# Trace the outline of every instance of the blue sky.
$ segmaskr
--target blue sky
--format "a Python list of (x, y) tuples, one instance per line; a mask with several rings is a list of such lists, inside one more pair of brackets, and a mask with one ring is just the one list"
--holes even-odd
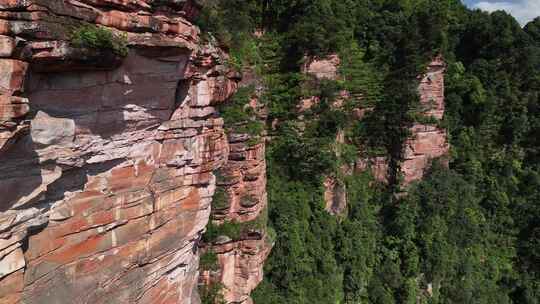
[(463, 0), (469, 7), (474, 8), (478, 8), (487, 11), (504, 10), (511, 14), (523, 25), (532, 20), (536, 17), (540, 15), (540, 0)]

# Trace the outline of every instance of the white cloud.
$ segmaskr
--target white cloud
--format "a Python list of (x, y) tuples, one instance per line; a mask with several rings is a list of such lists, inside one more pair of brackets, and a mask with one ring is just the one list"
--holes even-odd
[(512, 1), (509, 0), (505, 1), (496, 2), (488, 1), (481, 1), (475, 4), (474, 7), (485, 11), (492, 12), (498, 10), (504, 10), (515, 17), (519, 22), (523, 25), (537, 17), (540, 16), (540, 0), (518, 0)]

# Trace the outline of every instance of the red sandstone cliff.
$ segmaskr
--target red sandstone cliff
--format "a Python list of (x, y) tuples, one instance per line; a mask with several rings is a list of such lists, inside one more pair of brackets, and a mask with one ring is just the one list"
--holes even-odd
[[(446, 130), (438, 126), (434, 123), (417, 123), (409, 129), (412, 135), (406, 142), (405, 147), (404, 158), (401, 167), (402, 173), (404, 178), (403, 183), (407, 185), (422, 178), (431, 161), (434, 159), (447, 156), (449, 152), (449, 147)], [(437, 122), (443, 118), (445, 109), (444, 96), (444, 76), (446, 65), (440, 56), (431, 61), (426, 72), (422, 77), (419, 86), (420, 102), (422, 114), (425, 118), (430, 118)]]
[[(224, 55), (218, 49), (200, 42), (197, 29), (189, 20), (197, 12), (198, 4), (189, 0), (166, 1), (140, 0), (0, 0), (0, 194), (0, 303), (199, 303), (196, 289), (198, 278), (198, 243), (209, 217), (211, 199), (215, 189), (215, 177), (211, 172), (227, 162), (229, 150), (221, 119), (216, 116), (214, 106), (226, 100), (236, 89), (238, 79), (222, 65)], [(70, 44), (70, 34), (84, 22), (98, 24), (126, 38), (130, 51), (125, 58), (109, 51), (77, 48)]]
[[(241, 231), (238, 239), (221, 238), (206, 246), (205, 250), (210, 250), (216, 254), (219, 266), (217, 271), (206, 271), (203, 275), (203, 280), (206, 284), (219, 283), (222, 287), (222, 294), (226, 303), (252, 303), (250, 293), (263, 280), (263, 266), (272, 246), (267, 237), (267, 209), (265, 143), (265, 135), (256, 136), (240, 131), (239, 125), (225, 126), (230, 149), (228, 162), (219, 170), (217, 184), (218, 190), (221, 194), (221, 198), (216, 198), (212, 204), (212, 219), (218, 226), (224, 222), (232, 222), (239, 226)], [(254, 119), (264, 121), (266, 117), (266, 109), (258, 102), (258, 98), (255, 93), (246, 107), (251, 107), (255, 115)], [(241, 86), (253, 85), (259, 87), (257, 91), (261, 90), (260, 85), (255, 83), (257, 79), (251, 71), (246, 71)]]

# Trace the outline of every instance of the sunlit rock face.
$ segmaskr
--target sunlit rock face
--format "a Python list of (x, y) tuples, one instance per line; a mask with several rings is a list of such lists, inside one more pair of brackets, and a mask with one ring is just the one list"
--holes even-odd
[[(195, 16), (200, 6), (195, 1), (89, 0), (85, 1), (57, 0), (0, 1), (0, 172), (0, 303), (198, 303), (198, 244), (210, 214), (210, 203), (216, 187), (213, 172), (229, 159), (229, 148), (222, 121), (217, 115), (214, 107), (228, 99), (237, 88), (237, 76), (222, 65), (225, 54), (215, 47), (201, 43), (198, 36), (199, 30), (188, 21)], [(70, 34), (82, 21), (100, 25), (125, 38), (129, 49), (126, 57), (108, 50), (75, 48), (70, 42)]]
[(442, 158), (444, 163), (449, 151), (449, 146), (446, 130), (435, 124), (442, 119), (444, 115), (445, 106), (444, 83), (444, 76), (446, 65), (441, 57), (437, 57), (430, 62), (426, 73), (422, 76), (419, 87), (420, 103), (422, 107), (422, 116), (432, 119), (434, 123), (417, 123), (411, 127), (410, 131), (412, 135), (405, 143), (404, 159), (401, 165), (402, 174), (404, 179), (402, 184), (407, 185), (413, 182), (421, 179), (433, 160), (438, 158)]

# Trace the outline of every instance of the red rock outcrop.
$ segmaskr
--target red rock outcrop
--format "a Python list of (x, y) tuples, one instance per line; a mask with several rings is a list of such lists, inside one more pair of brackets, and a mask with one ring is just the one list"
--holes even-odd
[[(412, 135), (405, 143), (404, 158), (401, 165), (403, 177), (403, 185), (408, 185), (412, 182), (422, 179), (425, 171), (429, 166), (431, 161), (434, 159), (447, 156), (449, 152), (449, 147), (446, 130), (437, 126), (435, 123), (417, 123), (409, 129)], [(443, 118), (445, 106), (444, 97), (444, 76), (446, 65), (441, 57), (436, 57), (429, 65), (426, 74), (422, 76), (419, 87), (420, 101), (422, 108), (422, 114), (425, 118), (432, 119), (436, 122)]]
[[(212, 172), (227, 161), (229, 151), (222, 120), (216, 116), (214, 106), (226, 100), (236, 90), (238, 78), (221, 64), (224, 54), (210, 45), (202, 45), (198, 37), (198, 29), (187, 20), (195, 15), (199, 5), (191, 0), (164, 1), (142, 0), (1, 0), (0, 5), (0, 173), (0, 303), (198, 303), (198, 244), (210, 214), (210, 202), (215, 189), (215, 178)], [(125, 38), (129, 51), (125, 58), (109, 50), (73, 47), (69, 35), (83, 22), (97, 24)]]
[(220, 177), (217, 185), (222, 187), (226, 194), (227, 204), (221, 208), (218, 206), (214, 206), (213, 218), (216, 220), (224, 220), (240, 222), (247, 222), (255, 220), (267, 206), (266, 177), (265, 146), (264, 139), (255, 139), (252, 144), (250, 134), (240, 133), (240, 134), (230, 132), (228, 136), (230, 150), (228, 163), (219, 171)]
[(215, 244), (212, 248), (217, 255), (220, 271), (216, 274), (219, 281), (223, 286), (223, 297), (226, 303), (242, 303), (249, 304), (253, 303), (250, 294), (264, 278), (263, 267), (272, 247), (265, 237), (258, 236), (252, 239), (246, 239), (239, 241), (233, 241), (222, 244)]
[[(226, 303), (252, 303), (250, 293), (263, 280), (263, 265), (271, 249), (272, 245), (267, 238), (266, 222), (267, 218), (266, 165), (265, 156), (265, 134), (255, 135), (239, 131), (243, 126), (243, 122), (239, 125), (226, 126), (230, 150), (228, 162), (218, 171), (217, 178), (218, 189), (212, 205), (212, 220), (218, 225), (228, 221), (240, 226), (241, 231), (239, 239), (219, 238), (211, 244), (207, 244), (205, 250), (210, 250), (216, 254), (220, 270), (212, 272), (208, 271), (203, 274), (203, 280), (207, 284), (220, 283), (223, 287), (221, 292)], [(251, 107), (255, 115), (254, 119), (262, 121), (266, 120), (266, 108), (259, 103), (256, 93), (245, 107)], [(245, 71), (241, 86), (251, 85), (260, 86), (254, 83), (258, 79), (249, 71)]]

